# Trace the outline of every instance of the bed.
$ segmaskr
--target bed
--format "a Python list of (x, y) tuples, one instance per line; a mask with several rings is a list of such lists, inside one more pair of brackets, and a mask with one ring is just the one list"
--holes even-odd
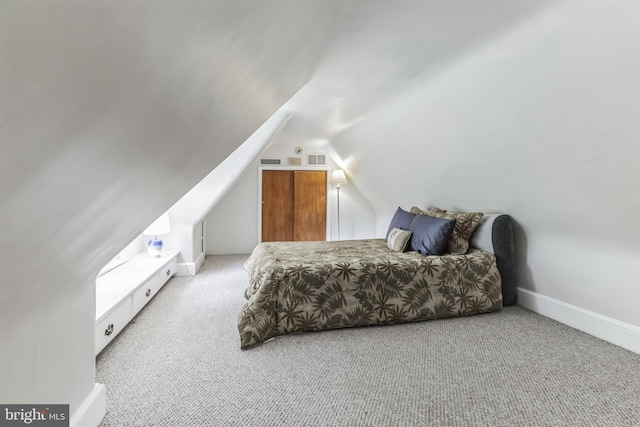
[(426, 256), (414, 250), (398, 251), (390, 249), (387, 239), (372, 239), (320, 242), (270, 242), (258, 244), (243, 266), (249, 275), (249, 285), (245, 292), (246, 303), (239, 314), (238, 325), (242, 350), (246, 349), (277, 336), (306, 331), (314, 331), (359, 326), (391, 324), (493, 312), (516, 302), (515, 261), (511, 217), (503, 214), (483, 214), (468, 240), (468, 250), (464, 253), (447, 253)]

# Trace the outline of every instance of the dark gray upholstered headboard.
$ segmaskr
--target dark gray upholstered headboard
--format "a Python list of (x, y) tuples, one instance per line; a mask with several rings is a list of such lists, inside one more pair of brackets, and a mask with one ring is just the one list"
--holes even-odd
[(510, 216), (505, 214), (484, 214), (479, 225), (469, 241), (471, 246), (491, 253), (496, 257), (498, 269), (500, 273), (502, 283), (503, 305), (507, 306), (516, 304), (517, 300), (517, 278), (515, 252), (515, 248), (513, 236), (512, 220)]

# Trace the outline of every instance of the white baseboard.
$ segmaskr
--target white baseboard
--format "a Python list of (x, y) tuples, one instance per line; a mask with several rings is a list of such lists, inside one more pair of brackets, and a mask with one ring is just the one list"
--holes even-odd
[(640, 354), (640, 328), (581, 308), (522, 288), (518, 288), (518, 304), (534, 312), (550, 318), (604, 340), (634, 352)]
[(69, 427), (97, 427), (105, 416), (106, 412), (106, 398), (105, 385), (98, 383), (96, 383), (92, 391), (71, 417)]
[(178, 276), (194, 276), (203, 264), (205, 258), (205, 254), (201, 253), (197, 258), (195, 262), (187, 263), (177, 263), (176, 274)]

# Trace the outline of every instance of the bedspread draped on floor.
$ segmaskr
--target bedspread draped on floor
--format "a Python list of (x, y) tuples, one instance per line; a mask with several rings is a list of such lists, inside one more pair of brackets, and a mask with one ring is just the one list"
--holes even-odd
[(278, 242), (260, 243), (243, 266), (249, 275), (250, 284), (245, 293), (248, 302), (240, 312), (238, 326), (243, 350), (273, 337), (296, 332), (395, 323), (476, 314), (502, 309), (501, 282), (494, 255), (475, 249), (464, 255), (423, 256), (414, 252), (402, 253), (391, 251), (382, 238), (331, 242)]

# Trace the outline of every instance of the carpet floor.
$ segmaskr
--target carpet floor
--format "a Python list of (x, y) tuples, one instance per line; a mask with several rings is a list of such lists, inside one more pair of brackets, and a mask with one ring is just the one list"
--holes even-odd
[(196, 277), (173, 277), (156, 296), (96, 359), (96, 381), (107, 386), (107, 412), (101, 426), (438, 426), (640, 426), (640, 356), (517, 306), (495, 313), (466, 317), (395, 325), (303, 333), (278, 338), (241, 352), (236, 318), (245, 301), (242, 295), (248, 281), (242, 265), (247, 255), (228, 256), (209, 256)]

